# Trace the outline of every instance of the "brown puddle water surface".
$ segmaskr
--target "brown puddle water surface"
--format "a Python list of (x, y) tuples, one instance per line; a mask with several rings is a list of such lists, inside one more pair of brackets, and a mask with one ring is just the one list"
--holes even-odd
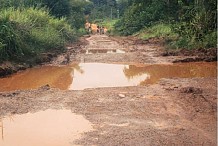
[(216, 62), (211, 63), (190, 63), (168, 64), (156, 64), (134, 65), (111, 64), (97, 63), (88, 63), (72, 64), (68, 66), (57, 67), (55, 66), (45, 66), (37, 68), (28, 69), (28, 70), (17, 73), (9, 77), (0, 79), (0, 91), (8, 91), (20, 89), (32, 89), (48, 84), (52, 87), (58, 88), (64, 90), (81, 90), (86, 88), (107, 87), (112, 87), (133, 86), (140, 85), (153, 84), (157, 82), (162, 78), (183, 78), (206, 77), (217, 77), (216, 69), (217, 71)]
[(0, 119), (0, 146), (70, 146), (74, 144), (73, 142), (81, 137), (83, 133), (93, 130), (90, 122), (86, 120), (83, 116), (74, 114), (69, 110), (48, 110), (35, 113), (29, 113), (21, 115), (13, 115), (10, 117)]

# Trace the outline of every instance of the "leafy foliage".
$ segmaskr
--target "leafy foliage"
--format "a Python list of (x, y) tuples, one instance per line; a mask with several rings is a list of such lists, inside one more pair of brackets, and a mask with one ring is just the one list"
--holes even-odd
[[(216, 0), (201, 0), (203, 1), (195, 0), (136, 0), (131, 0), (126, 3), (127, 8), (124, 11), (123, 17), (115, 24), (115, 28), (118, 33), (122, 35), (131, 35), (145, 28), (152, 27), (152, 25), (156, 25), (158, 23), (172, 24), (171, 28), (173, 32), (178, 34), (177, 38), (173, 40), (176, 47), (196, 48), (203, 47), (216, 47), (216, 35), (217, 23), (216, 19), (217, 17), (217, 13), (216, 8), (217, 4)], [(209, 35), (212, 39), (207, 39)]]
[(75, 40), (77, 36), (81, 35), (85, 33), (84, 29), (83, 29), (85, 21), (85, 13), (89, 11), (87, 8), (92, 4), (91, 2), (82, 0), (0, 0), (0, 61), (5, 60), (12, 59), (21, 60), (26, 58), (37, 57), (38, 53), (54, 50), (58, 50), (63, 49), (66, 42), (70, 42)]
[(125, 12), (123, 16), (120, 21), (116, 24), (115, 28), (119, 31), (121, 35), (130, 35), (140, 30), (146, 26), (149, 26), (154, 22), (161, 20), (165, 20), (167, 19), (166, 14), (166, 6), (164, 0), (152, 0), (154, 1), (148, 2), (144, 1), (140, 3), (133, 3)]
[(59, 18), (62, 17), (64, 17), (65, 15), (65, 17), (70, 15), (70, 1), (68, 0), (43, 0), (42, 2), (42, 6), (43, 5), (49, 9), (51, 14)]
[(88, 7), (91, 3), (86, 1), (76, 0), (71, 0), (70, 2), (71, 10), (70, 15), (67, 17), (69, 22), (74, 28), (79, 29), (84, 27), (85, 21), (85, 12), (88, 12), (85, 9), (86, 5)]
[(173, 39), (179, 36), (177, 35), (179, 34), (177, 34), (172, 30), (172, 26), (170, 24), (158, 23), (157, 24), (153, 24), (151, 27), (147, 27), (143, 29), (139, 32), (140, 37), (143, 39), (158, 38), (163, 38), (168, 40)]
[(63, 47), (65, 41), (69, 40), (73, 38), (74, 33), (70, 26), (65, 19), (58, 19), (50, 16), (48, 11), (42, 8), (35, 8), (29, 7), (31, 8), (20, 9), (8, 8), (10, 9), (1, 10), (0, 15), (0, 55), (1, 60), (12, 59), (21, 59), (25, 56), (31, 56), (49, 49), (59, 49)]

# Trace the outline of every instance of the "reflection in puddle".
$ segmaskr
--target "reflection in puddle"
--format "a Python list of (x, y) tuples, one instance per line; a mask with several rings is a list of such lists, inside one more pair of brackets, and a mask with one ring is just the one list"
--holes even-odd
[(93, 49), (91, 50), (86, 50), (85, 54), (94, 54), (105, 53), (109, 54), (112, 53), (110, 54), (117, 53), (125, 53), (125, 51), (120, 49), (115, 49), (117, 50), (112, 49), (114, 50), (110, 49), (112, 50), (106, 49)]
[(108, 64), (101, 63), (81, 63), (80, 66), (82, 70), (84, 70), (83, 74), (77, 71), (74, 71), (73, 77), (73, 82), (70, 86), (69, 90), (81, 90), (87, 88), (107, 87), (111, 87), (128, 86), (136, 86), (141, 82), (151, 77), (147, 74), (142, 74), (138, 76), (138, 75), (133, 78), (128, 78), (125, 74), (125, 69), (129, 69), (129, 65)]
[(150, 75), (150, 78), (147, 79), (140, 83), (140, 85), (142, 85), (153, 84), (159, 81), (160, 79), (165, 78), (185, 78), (204, 77), (216, 77), (217, 75), (217, 69), (216, 62), (209, 63), (205, 63), (201, 62), (203, 63), (182, 63), (166, 65), (161, 64), (151, 65), (147, 65), (140, 67), (138, 67), (134, 65), (130, 65), (129, 68), (124, 70), (126, 76), (130, 78), (146, 73)]
[(22, 115), (15, 115), (9, 118), (3, 118), (2, 122), (0, 122), (4, 124), (2, 129), (0, 126), (0, 130), (4, 130), (0, 139), (0, 145), (3, 146), (71, 146), (75, 140), (81, 138), (83, 132), (87, 132), (93, 130), (90, 122), (86, 120), (83, 116), (74, 114), (67, 110), (48, 110), (35, 113), (34, 114), (30, 113)]
[(171, 64), (129, 65), (115, 64), (93, 63), (88, 63), (72, 64), (68, 66), (57, 67), (53, 66), (45, 66), (38, 68), (33, 68), (13, 75), (13, 76), (6, 78), (0, 78), (0, 91), (7, 91), (21, 89), (28, 89), (37, 88), (44, 85), (48, 84), (52, 87), (58, 88), (64, 90), (79, 90), (87, 88), (106, 87), (112, 87), (133, 86), (140, 85), (153, 84), (157, 82), (162, 78), (183, 78), (206, 77), (216, 77), (216, 62), (210, 63), (187, 63)]
[(48, 84), (52, 87), (58, 88), (64, 90), (68, 89), (69, 86), (72, 82), (71, 71), (72, 73), (73, 69), (68, 67), (45, 66), (44, 66), (40, 67), (38, 67), (25, 70), (26, 71), (19, 72), (7, 78), (0, 78), (0, 91), (9, 91), (21, 89), (35, 89), (41, 86)]

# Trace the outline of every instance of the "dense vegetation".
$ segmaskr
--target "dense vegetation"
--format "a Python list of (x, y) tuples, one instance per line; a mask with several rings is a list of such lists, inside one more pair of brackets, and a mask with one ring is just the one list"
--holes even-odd
[(153, 0), (119, 0), (120, 6), (124, 12), (122, 17), (115, 25), (116, 30), (119, 34), (124, 35), (131, 35), (138, 32), (144, 33), (145, 36), (141, 35), (145, 38), (154, 37), (156, 33), (158, 38), (161, 36), (166, 38), (167, 42), (169, 42), (171, 47), (178, 48), (178, 47), (191, 48), (203, 48), (216, 47), (217, 33), (217, 9), (217, 0)]
[(216, 47), (217, 43), (217, 0), (89, 0), (92, 2), (88, 7), (87, 11), (89, 15), (90, 21), (93, 21), (95, 23), (107, 25), (107, 22), (112, 29), (111, 24), (116, 22), (113, 28), (115, 28), (114, 33), (121, 35), (138, 35), (144, 39), (148, 39), (154, 37), (160, 37), (164, 39), (171, 48), (205, 48)]
[(25, 61), (32, 58), (39, 56), (41, 53), (49, 51), (63, 50), (66, 43), (70, 41), (74, 41), (79, 34), (82, 27), (83, 28), (85, 21), (85, 11), (84, 7), (89, 4), (89, 2), (78, 0), (13, 0), (0, 0), (0, 61), (8, 60)]

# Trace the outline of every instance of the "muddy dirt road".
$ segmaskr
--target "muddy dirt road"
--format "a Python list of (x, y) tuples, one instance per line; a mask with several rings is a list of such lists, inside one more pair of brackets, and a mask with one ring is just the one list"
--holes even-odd
[[(184, 146), (216, 146), (217, 118), (217, 93), (216, 62), (208, 63), (171, 64), (174, 60), (184, 58), (184, 56), (172, 56), (162, 57), (163, 49), (160, 45), (153, 43), (142, 43), (132, 44), (131, 40), (127, 41), (117, 38), (112, 38), (105, 35), (93, 35), (85, 40), (87, 44), (80, 49), (74, 49), (69, 46), (70, 58), (70, 62), (68, 65), (66, 56), (62, 55), (58, 57), (45, 67), (30, 69), (25, 72), (18, 73), (7, 79), (0, 80), (1, 87), (7, 84), (0, 92), (0, 145), (7, 146), (14, 146), (18, 143), (22, 145), (30, 145), (34, 146), (42, 145), (46, 146), (65, 145), (122, 145), (171, 146), (175, 145)], [(8, 91), (12, 84), (17, 82), (21, 83), (18, 85)], [(32, 82), (24, 81), (25, 77)], [(138, 80), (137, 76), (142, 78), (142, 80)], [(14, 90), (16, 89), (27, 89), (25, 90)], [(111, 85), (107, 85), (110, 81)], [(126, 84), (130, 82), (134, 84)]]

